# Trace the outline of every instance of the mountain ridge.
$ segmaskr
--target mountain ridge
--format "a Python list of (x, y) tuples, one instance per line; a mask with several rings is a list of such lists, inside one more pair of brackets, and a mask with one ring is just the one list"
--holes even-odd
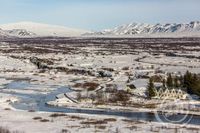
[(198, 34), (200, 37), (200, 22), (198, 21), (192, 21), (189, 23), (173, 23), (159, 24), (161, 23), (155, 24), (137, 23), (132, 23), (119, 26), (112, 29), (109, 29), (98, 32), (94, 32), (89, 35), (104, 35), (102, 36), (109, 35), (113, 35), (117, 36), (124, 35), (134, 36), (141, 35), (158, 35), (158, 36), (163, 34), (164, 35), (180, 35), (182, 34), (186, 36), (191, 33), (191, 35), (196, 34)]
[(9, 37), (7, 36), (16, 37), (68, 37), (76, 37), (81, 36), (88, 37), (86, 36), (92, 37), (90, 36), (99, 37), (97, 36), (104, 37), (115, 37), (113, 36), (120, 37), (200, 37), (200, 21), (192, 21), (189, 23), (169, 23), (161, 24), (159, 23), (155, 24), (139, 23), (135, 23), (125, 24), (114, 28), (101, 31), (93, 32), (85, 30), (79, 29), (70, 28), (62, 26), (53, 25), (38, 23), (25, 21), (23, 22), (13, 23), (0, 25), (0, 36), (3, 37)]

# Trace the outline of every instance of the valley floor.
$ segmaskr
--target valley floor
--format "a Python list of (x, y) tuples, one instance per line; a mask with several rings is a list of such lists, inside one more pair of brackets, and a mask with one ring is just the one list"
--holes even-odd
[[(102, 132), (115, 133), (119, 132), (123, 133), (142, 132), (159, 132), (163, 133), (167, 132), (184, 133), (200, 133), (200, 129), (198, 123), (194, 124), (178, 124), (157, 122), (138, 119), (132, 119), (132, 115), (124, 117), (115, 115), (95, 114), (87, 114), (83, 113), (79, 110), (74, 112), (64, 112), (56, 111), (56, 106), (73, 108), (78, 109), (88, 108), (92, 110), (99, 109), (127, 112), (146, 112), (152, 114), (157, 108), (155, 107), (163, 101), (157, 100), (150, 100), (146, 98), (146, 88), (149, 77), (157, 75), (165, 77), (167, 73), (172, 73), (178, 75), (184, 74), (188, 70), (196, 74), (200, 73), (200, 50), (198, 38), (176, 39), (119, 39), (106, 38), (92, 39), (60, 39), (56, 40), (48, 39), (41, 40), (36, 38), (32, 40), (23, 39), (12, 41), (6, 40), (0, 43), (0, 127), (6, 128), (12, 131), (31, 133), (42, 133), (46, 132), (50, 133), (71, 132)], [(107, 93), (106, 97), (112, 96), (114, 90), (125, 90), (129, 84), (136, 86), (129, 96), (130, 96), (129, 102), (124, 105), (117, 103), (106, 103), (99, 105), (94, 105), (93, 102), (98, 102), (97, 97), (92, 101), (93, 97), (88, 98), (88, 96), (96, 96), (97, 92), (102, 91)], [(197, 117), (198, 122), (199, 111), (189, 112)], [(199, 100), (192, 99), (196, 102), (195, 104), (199, 105)], [(52, 108), (46, 104), (53, 105)], [(158, 82), (158, 86), (162, 83)], [(148, 114), (146, 117), (152, 116)]]

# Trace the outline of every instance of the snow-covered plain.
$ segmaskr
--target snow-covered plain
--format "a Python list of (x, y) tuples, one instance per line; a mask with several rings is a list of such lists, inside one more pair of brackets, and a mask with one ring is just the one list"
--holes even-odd
[[(80, 39), (72, 41), (77, 41), (75, 45), (64, 41), (63, 44), (55, 44), (57, 43), (51, 40), (51, 44), (27, 44), (19, 45), (17, 40), (14, 44), (9, 44), (9, 42), (4, 42), (0, 43), (1, 52), (0, 53), (0, 126), (6, 127), (13, 131), (32, 133), (34, 132), (41, 133), (46, 132), (50, 133), (61, 132), (128, 132), (139, 132), (189, 132), (187, 133), (199, 132), (199, 125), (163, 124), (164, 123), (136, 120), (131, 120), (125, 117), (100, 115), (95, 114), (93, 115), (78, 113), (65, 113), (57, 117), (50, 117), (53, 113), (41, 111), (27, 110), (21, 110), (17, 109), (12, 106), (16, 102), (20, 102), (23, 96), (31, 95), (48, 94), (63, 86), (70, 86), (72, 90), (77, 90), (81, 91), (83, 95), (87, 95), (87, 91), (85, 91), (83, 87), (77, 86), (77, 83), (96, 82), (101, 85), (96, 89), (104, 90), (107, 84), (116, 85), (119, 90), (125, 89), (128, 81), (136, 86), (135, 94), (140, 95), (140, 94), (144, 95), (145, 88), (148, 80), (144, 76), (151, 76), (157, 74), (162, 74), (164, 75), (169, 72), (183, 74), (188, 70), (195, 73), (200, 73), (199, 66), (198, 51), (193, 49), (199, 47), (184, 45), (185, 51), (180, 51), (179, 48), (169, 47), (161, 45), (165, 40), (159, 42), (161, 50), (154, 50), (154, 44), (151, 48), (147, 47), (143, 48), (143, 43), (138, 45), (137, 43), (126, 44), (131, 42), (131, 39), (127, 42), (122, 39), (119, 44), (112, 40), (100, 40), (101, 44), (99, 44), (99, 40), (95, 38), (93, 43), (89, 38), (90, 43), (88, 44), (81, 43)], [(57, 106), (76, 108), (84, 108), (92, 103), (75, 104), (65, 97), (63, 93), (56, 95), (58, 98), (49, 102), (49, 104)], [(31, 57), (36, 57), (40, 59), (47, 60), (54, 63), (48, 66), (55, 68), (58, 67), (63, 68), (60, 70), (54, 69), (46, 70), (38, 69), (30, 60)], [(153, 109), (131, 107), (117, 106), (109, 106), (108, 109), (117, 110), (143, 112), (151, 112)], [(91, 71), (94, 75), (67, 73), (63, 69), (65, 67), (69, 69), (84, 70)], [(134, 96), (130, 99), (136, 103), (145, 104), (151, 104), (155, 101), (149, 101), (144, 98), (136, 96)], [(196, 56), (189, 59), (186, 57), (181, 57), (167, 56), (166, 51), (178, 53), (187, 52), (186, 54), (190, 56)], [(30, 83), (33, 86), (19, 87), (5, 87), (14, 82), (21, 81)], [(105, 70), (110, 70), (112, 77), (99, 78), (96, 73)], [(76, 98), (78, 91), (73, 91), (66, 94), (72, 98)], [(91, 106), (90, 109), (95, 108), (96, 110), (96, 106)], [(199, 116), (199, 111), (194, 113)], [(153, 42), (156, 40), (144, 40)], [(103, 105), (98, 108), (106, 108)], [(174, 41), (180, 41), (180, 38)], [(112, 47), (110, 47), (110, 43), (112, 43)]]

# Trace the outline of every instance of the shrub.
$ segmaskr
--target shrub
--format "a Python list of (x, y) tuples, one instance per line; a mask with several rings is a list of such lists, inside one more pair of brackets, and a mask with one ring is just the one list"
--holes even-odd
[(114, 103), (119, 102), (120, 102), (126, 105), (127, 103), (130, 99), (130, 94), (129, 94), (123, 90), (118, 90), (117, 92), (112, 95), (109, 99), (109, 101)]
[(33, 120), (41, 120), (43, 118), (41, 117), (34, 117)]
[(90, 120), (92, 121), (88, 120), (90, 121), (84, 121), (80, 123), (83, 124), (87, 124), (92, 125), (96, 125), (99, 124), (97, 125), (103, 124), (107, 124), (107, 122), (103, 120)]
[(115, 70), (112, 68), (102, 68), (103, 70), (113, 72)]
[(94, 91), (92, 90), (98, 89), (96, 88), (100, 85), (97, 83), (91, 82), (88, 82), (84, 83), (76, 83), (73, 87), (87, 89), (89, 91)]
[(66, 114), (56, 113), (52, 114), (51, 113), (50, 117), (57, 117), (68, 116)]
[(123, 67), (122, 70), (129, 70), (129, 69), (128, 65), (127, 67)]
[(11, 133), (7, 128), (1, 127), (0, 128), (0, 133)]
[(118, 120), (115, 118), (107, 118), (103, 120), (109, 122), (114, 122)]
[(40, 122), (49, 122), (49, 120), (47, 119), (44, 119), (40, 120)]

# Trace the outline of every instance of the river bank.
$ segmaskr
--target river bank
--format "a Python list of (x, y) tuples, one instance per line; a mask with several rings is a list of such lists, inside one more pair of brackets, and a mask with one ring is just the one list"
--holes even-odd
[(86, 132), (114, 132), (118, 131), (119, 132), (125, 132), (129, 133), (133, 132), (140, 133), (151, 132), (149, 133), (158, 132), (176, 132), (174, 131), (181, 132), (199, 132), (200, 130), (198, 125), (194, 125), (186, 124), (188, 125), (175, 124), (155, 122), (138, 120), (134, 120), (122, 117), (118, 117), (102, 115), (94, 115), (71, 113), (58, 113), (42, 112), (38, 112), (22, 111), (11, 108), (13, 107), (9, 103), (0, 106), (0, 125), (7, 128), (12, 131), (15, 131), (29, 133), (41, 133), (46, 132), (50, 133), (71, 132), (75, 132), (79, 133)]

